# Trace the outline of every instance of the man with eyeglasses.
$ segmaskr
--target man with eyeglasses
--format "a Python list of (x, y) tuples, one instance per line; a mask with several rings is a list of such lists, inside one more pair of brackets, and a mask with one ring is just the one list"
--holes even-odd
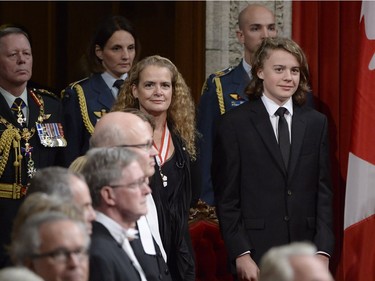
[(12, 255), (16, 264), (24, 266), (28, 268), (47, 281), (88, 281), (88, 254), (90, 239), (85, 224), (81, 221), (60, 212), (42, 212), (34, 215), (27, 219), (20, 229), (19, 234), (13, 244), (11, 249)]
[[(152, 275), (145, 261), (149, 261), (145, 255), (136, 254), (138, 247), (142, 244), (130, 245), (137, 240), (138, 234), (136, 228), (137, 220), (148, 212), (146, 196), (151, 193), (147, 178), (138, 161), (138, 154), (125, 148), (113, 147), (111, 148), (97, 148), (91, 149), (86, 153), (87, 161), (83, 168), (82, 172), (86, 179), (91, 191), (94, 207), (97, 211), (97, 217), (93, 225), (92, 244), (90, 250), (90, 281), (117, 281), (156, 280), (161, 279)], [(150, 250), (153, 245), (149, 245), (146, 250)], [(169, 280), (164, 278), (160, 280)]]
[[(155, 162), (154, 157), (158, 152), (153, 145), (153, 129), (154, 125), (153, 118), (137, 109), (127, 109), (126, 112), (111, 112), (102, 117), (95, 127), (94, 132), (90, 140), (90, 147), (120, 147), (129, 149), (137, 153), (142, 168), (147, 179), (155, 173)], [(171, 277), (166, 265), (167, 257), (161, 239), (159, 229), (157, 211), (152, 195), (148, 193), (147, 200), (148, 213), (137, 221), (137, 227), (140, 234), (138, 239), (132, 240), (131, 245), (134, 249), (136, 256), (139, 258), (141, 265), (145, 270), (149, 280), (170, 280)]]

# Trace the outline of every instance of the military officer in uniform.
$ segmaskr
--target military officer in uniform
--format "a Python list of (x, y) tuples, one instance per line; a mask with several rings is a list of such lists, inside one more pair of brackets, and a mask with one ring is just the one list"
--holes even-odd
[(216, 129), (216, 123), (220, 115), (248, 100), (243, 91), (250, 81), (251, 75), (251, 70), (250, 61), (257, 48), (265, 37), (275, 37), (277, 33), (274, 14), (267, 7), (257, 4), (250, 4), (240, 12), (238, 19), (238, 29), (236, 33), (238, 41), (244, 45), (244, 56), (238, 66), (228, 68), (210, 75), (203, 86), (201, 98), (198, 107), (198, 129), (202, 136), (200, 143), (200, 155), (202, 171), (202, 190), (201, 199), (210, 205), (214, 204), (214, 199), (210, 172), (211, 168), (212, 155), (214, 134)]
[(89, 140), (93, 132), (96, 123), (105, 113), (109, 112), (117, 96), (118, 92), (132, 65), (137, 53), (138, 43), (134, 28), (124, 17), (118, 16), (111, 16), (103, 21), (98, 27), (92, 39), (88, 49), (87, 60), (88, 65), (92, 74), (90, 77), (71, 84), (62, 92), (64, 116), (66, 127), (66, 134), (68, 142), (67, 150), (65, 154), (64, 165), (69, 166), (73, 160), (82, 155), (89, 149)]
[(27, 190), (27, 184), (38, 168), (54, 165), (58, 164), (58, 154), (66, 144), (62, 124), (62, 109), (60, 101), (56, 95), (44, 90), (27, 88), (27, 82), (31, 78), (33, 58), (28, 34), (21, 28), (10, 25), (2, 25), (0, 29), (0, 229), (0, 268), (5, 266), (10, 262), (6, 251), (6, 246), (10, 241), (10, 234), (13, 220)]

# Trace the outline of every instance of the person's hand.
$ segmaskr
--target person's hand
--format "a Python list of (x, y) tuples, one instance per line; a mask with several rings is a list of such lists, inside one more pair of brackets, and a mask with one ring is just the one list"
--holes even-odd
[(259, 268), (250, 256), (250, 254), (246, 254), (236, 258), (236, 268), (237, 272), (238, 280), (243, 281), (257, 281), (259, 277)]
[(328, 271), (329, 269), (329, 259), (326, 255), (320, 254), (316, 254), (317, 259), (320, 260), (327, 269)]

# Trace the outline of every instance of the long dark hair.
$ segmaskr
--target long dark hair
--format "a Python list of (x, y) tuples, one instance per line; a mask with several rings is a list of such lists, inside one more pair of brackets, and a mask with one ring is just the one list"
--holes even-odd
[(135, 63), (140, 53), (140, 44), (134, 28), (132, 24), (123, 16), (110, 16), (102, 21), (98, 26), (91, 40), (87, 51), (86, 58), (89, 70), (93, 73), (101, 73), (105, 71), (100, 60), (96, 55), (95, 49), (97, 44), (102, 50), (109, 39), (116, 31), (123, 30), (128, 32), (134, 37), (135, 43), (136, 56), (133, 63)]

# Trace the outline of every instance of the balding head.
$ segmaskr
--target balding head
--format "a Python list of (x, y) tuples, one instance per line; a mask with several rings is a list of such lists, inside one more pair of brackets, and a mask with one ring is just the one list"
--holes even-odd
[(153, 140), (153, 130), (149, 122), (142, 120), (142, 118), (133, 113), (125, 112), (110, 112), (103, 116), (96, 124), (93, 135), (90, 140), (90, 148), (122, 146), (128, 147), (138, 153), (140, 156), (141, 165), (146, 176), (152, 176), (154, 172), (154, 166), (155, 164), (154, 157), (157, 153), (156, 149), (150, 146)]
[(253, 22), (255, 23), (264, 21), (263, 18), (272, 19), (273, 19), (273, 23), (275, 21), (273, 12), (268, 8), (265, 6), (258, 4), (251, 4), (247, 6), (239, 13), (238, 20), (238, 25), (241, 30), (245, 27), (248, 22)]
[(102, 117), (99, 122), (97, 122), (95, 127), (94, 132), (90, 140), (90, 148), (105, 147), (110, 147), (120, 145), (125, 143), (127, 139), (129, 134), (129, 130), (131, 130), (135, 127), (142, 126), (146, 125), (144, 121), (140, 118), (134, 114), (130, 113), (120, 112), (110, 112)]
[(274, 14), (267, 7), (257, 4), (249, 5), (241, 11), (238, 18), (238, 22), (239, 28), (237, 32), (237, 37), (240, 43), (244, 45), (244, 49), (245, 53), (244, 57), (246, 62), (251, 65), (251, 59), (253, 55), (264, 39), (268, 37), (275, 37), (277, 34)]

